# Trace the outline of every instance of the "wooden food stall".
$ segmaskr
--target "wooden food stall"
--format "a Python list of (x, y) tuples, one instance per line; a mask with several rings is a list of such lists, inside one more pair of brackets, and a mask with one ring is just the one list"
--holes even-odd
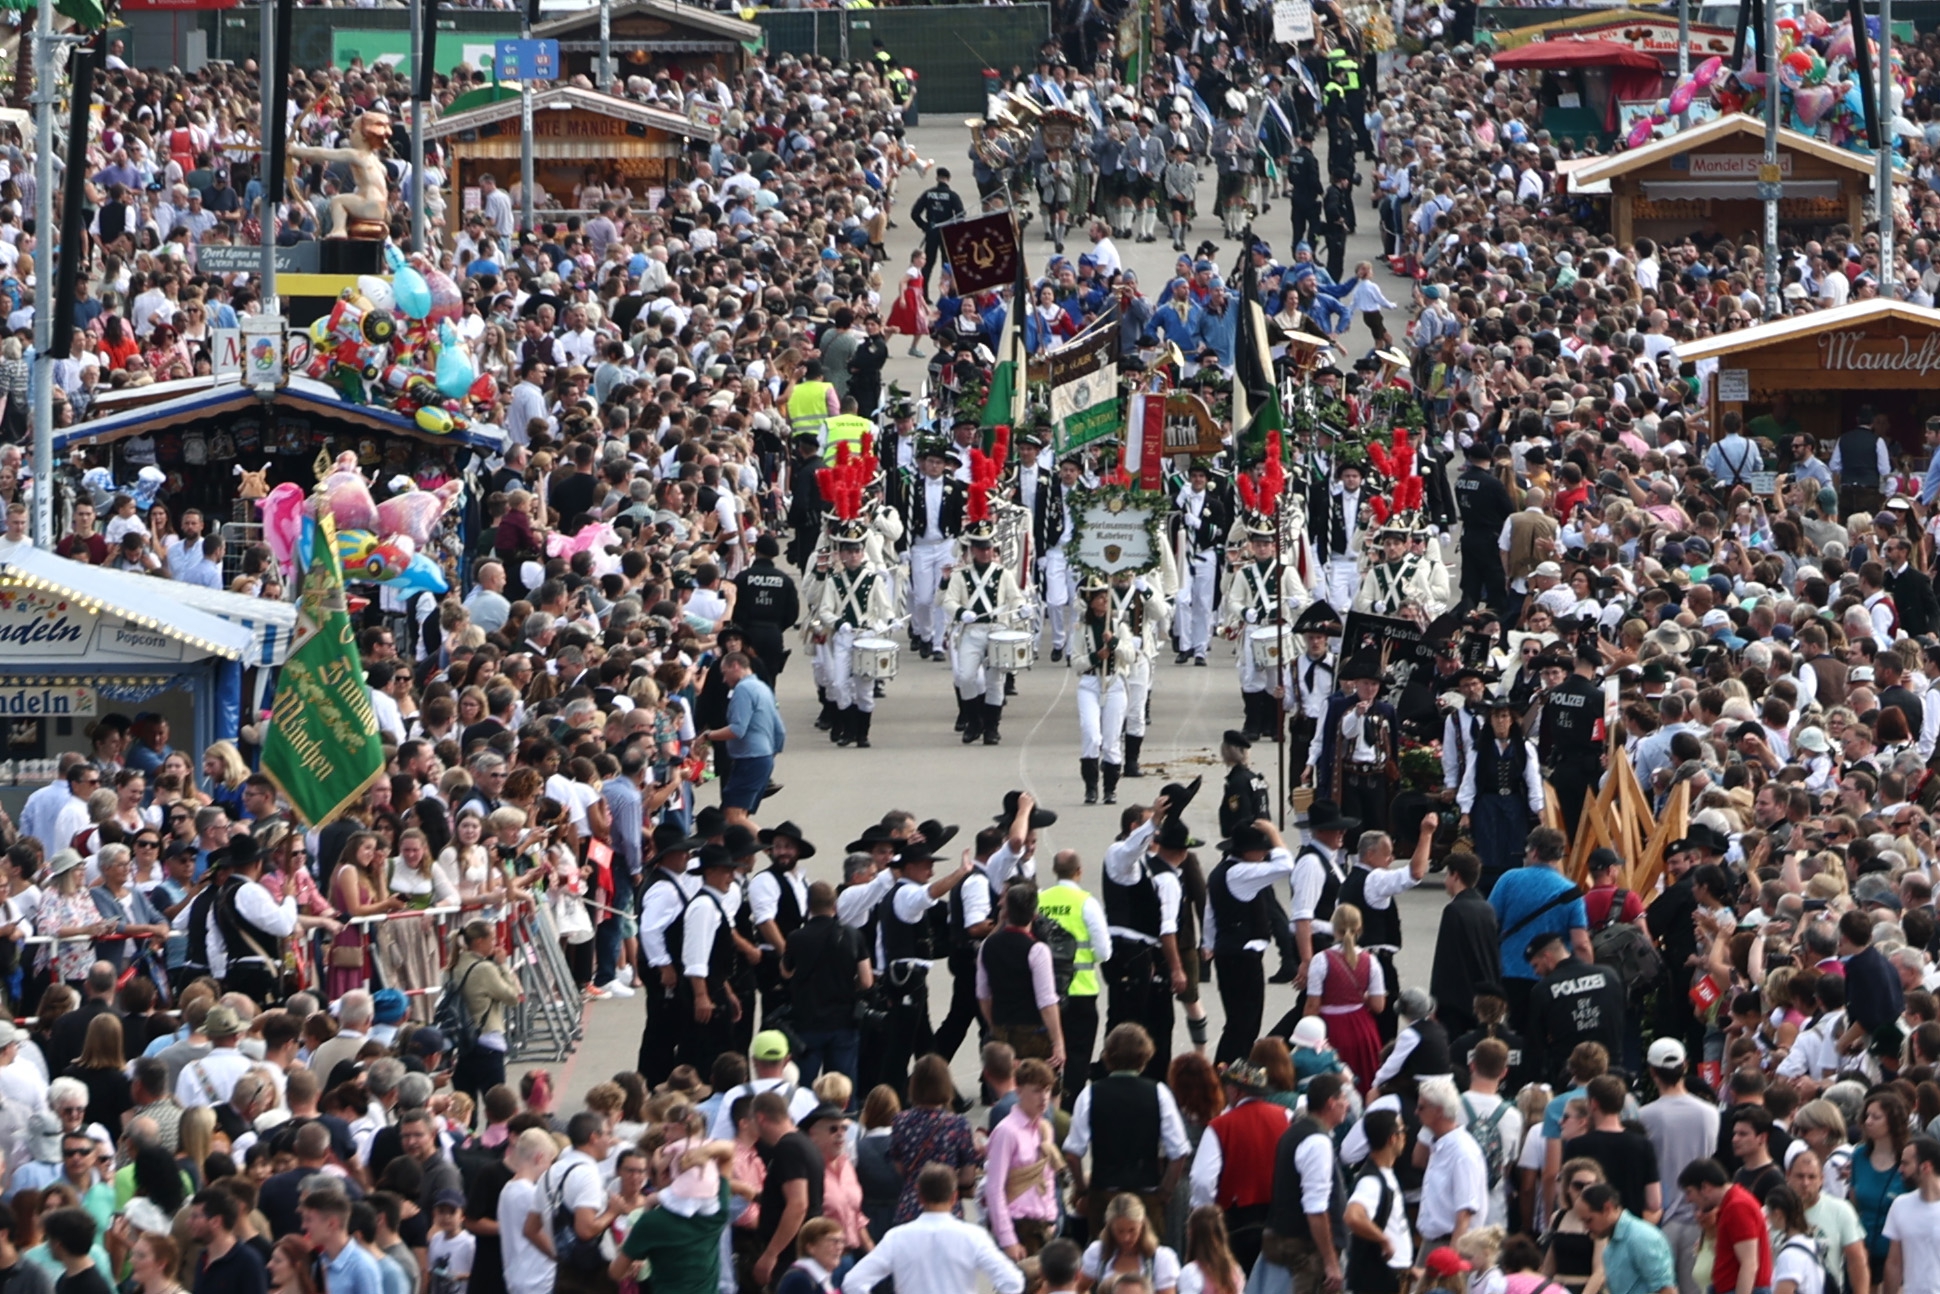
[[(617, 74), (623, 79), (637, 74), (652, 77), (665, 70), (679, 77), (711, 64), (722, 79), (730, 81), (743, 67), (750, 49), (759, 49), (764, 38), (761, 26), (728, 14), (668, 0), (632, 0), (610, 6), (610, 44)], [(530, 31), (533, 38), (558, 40), (566, 77), (582, 74), (596, 81), (601, 43), (598, 6), (538, 24)]]
[[(1610, 230), (1619, 245), (1644, 236), (1662, 243), (1679, 241), (1700, 229), (1712, 229), (1738, 243), (1761, 241), (1764, 208), (1759, 189), (1764, 123), (1746, 114), (1730, 114), (1571, 171), (1571, 192), (1595, 192), (1590, 186), (1607, 185), (1610, 198)], [(1843, 150), (1783, 127), (1779, 132), (1778, 163), (1782, 188), (1779, 223), (1803, 239), (1818, 237), (1840, 223), (1857, 230), (1866, 223), (1874, 166), (1872, 156)]]
[[(541, 217), (547, 208), (573, 209), (576, 189), (592, 175), (607, 185), (624, 183), (640, 204), (658, 200), (658, 191), (685, 177), (683, 158), (691, 141), (712, 141), (717, 131), (673, 112), (563, 84), (533, 95), (535, 183), (553, 201), (539, 204)], [(520, 177), (522, 148), (521, 103), (515, 97), (447, 116), (426, 128), (427, 139), (445, 141), (450, 158), (450, 187), (462, 195), (459, 202), (446, 204), (452, 229), (459, 229), (465, 212), (479, 209), (478, 176), (490, 172), (502, 188), (513, 189)]]
[(1800, 429), (1825, 443), (1858, 426), (1863, 407), (1890, 416), (1894, 457), (1917, 455), (1923, 466), (1922, 431), (1925, 417), (1940, 401), (1940, 310), (1890, 300), (1874, 299), (1776, 320), (1676, 347), (1677, 359), (1696, 363), (1706, 382), (1712, 428), (1726, 412), (1738, 412), (1748, 421), (1770, 410), (1778, 396), (1787, 396)]

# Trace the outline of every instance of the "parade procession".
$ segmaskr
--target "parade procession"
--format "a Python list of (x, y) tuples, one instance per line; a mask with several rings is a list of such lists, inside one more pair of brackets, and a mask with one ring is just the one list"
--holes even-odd
[(1087, 0), (725, 8), (656, 0), (62, 1), (12, 12), (0, 127), (0, 1294), (1940, 1294), (1940, 315), (1940, 31), (1920, 4), (1636, 6), (1351, 0)]

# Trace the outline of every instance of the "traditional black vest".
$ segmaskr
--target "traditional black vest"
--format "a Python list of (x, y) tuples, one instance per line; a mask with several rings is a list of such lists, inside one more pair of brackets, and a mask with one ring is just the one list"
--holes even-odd
[(1337, 874), (1334, 867), (1330, 866), (1322, 853), (1310, 844), (1302, 848), (1296, 859), (1296, 864), (1301, 857), (1312, 856), (1320, 863), (1325, 877), (1320, 897), (1315, 909), (1315, 919), (1329, 921), (1340, 898), (1344, 876)]
[(972, 874), (961, 884), (951, 890), (948, 899), (948, 919), (945, 937), (947, 947), (954, 953), (975, 951), (978, 941), (968, 934), (964, 904), (962, 895), (964, 887), (971, 884), (982, 884), (991, 891), (989, 915), (996, 916), (998, 896), (990, 885), (983, 863), (973, 865)]
[(1091, 1186), (1109, 1196), (1121, 1193), (1153, 1194), (1163, 1185), (1164, 1159), (1161, 1143), (1159, 1084), (1137, 1074), (1115, 1073), (1091, 1083), (1092, 1169)]
[(996, 1026), (1032, 1028), (1041, 1023), (1029, 961), (1030, 953), (1036, 942), (1028, 932), (1001, 927), (984, 940), (979, 955), (990, 992), (992, 1020)]
[(1217, 922), (1216, 935), (1219, 946), (1214, 949), (1216, 954), (1238, 953), (1249, 941), (1269, 939), (1269, 919), (1266, 904), (1268, 889), (1262, 889), (1250, 900), (1239, 900), (1229, 887), (1229, 876), (1236, 859), (1228, 857), (1214, 869), (1207, 883), (1207, 896)]
[(1507, 754), (1499, 753), (1495, 736), (1491, 733), (1479, 742), (1474, 751), (1475, 767), (1474, 785), (1477, 796), (1526, 796), (1527, 743), (1519, 733), (1512, 735)]
[(1877, 486), (1880, 481), (1877, 446), (1880, 438), (1869, 429), (1861, 428), (1843, 434), (1837, 443), (1841, 461), (1841, 479), (1844, 484), (1869, 487)]
[(1365, 892), (1366, 880), (1371, 873), (1369, 868), (1355, 865), (1340, 887), (1339, 902), (1351, 904), (1361, 911), (1363, 919), (1363, 930), (1360, 942), (1363, 947), (1378, 948), (1398, 948), (1401, 943), (1401, 919), (1398, 906), (1391, 901), (1385, 910), (1372, 908), (1368, 903)]
[(1163, 861), (1149, 855), (1142, 862), (1139, 879), (1129, 884), (1121, 884), (1113, 880), (1108, 871), (1104, 879), (1104, 902), (1108, 925), (1144, 934), (1155, 940), (1159, 939), (1161, 922), (1160, 904), (1152, 876), (1154, 864), (1165, 868)]
[(284, 951), (285, 939), (267, 931), (247, 920), (237, 909), (237, 897), (241, 889), (250, 882), (246, 877), (231, 875), (221, 885), (214, 907), (216, 921), (231, 963), (244, 958), (254, 958), (280, 964)]
[(793, 871), (785, 872), (777, 865), (771, 865), (766, 871), (775, 878), (779, 892), (779, 902), (774, 920), (784, 938), (800, 928), (806, 918), (799, 905), (794, 890), (787, 878)]
[(936, 954), (934, 923), (926, 916), (913, 923), (903, 921), (895, 914), (894, 897), (902, 888), (916, 884), (914, 880), (902, 879), (879, 904), (876, 912), (885, 958), (890, 963), (911, 960), (932, 960)]
[(1278, 1236), (1312, 1244), (1305, 1210), (1303, 1186), (1296, 1156), (1300, 1144), (1315, 1134), (1329, 1135), (1332, 1180), (1327, 1209), (1337, 1250), (1344, 1245), (1346, 1232), (1344, 1212), (1348, 1189), (1337, 1153), (1331, 1147), (1332, 1136), (1312, 1116), (1304, 1116), (1291, 1124), (1277, 1147), (1272, 1200), (1266, 1226)]
[(710, 996), (719, 1001), (724, 994), (726, 985), (734, 975), (736, 956), (733, 940), (733, 921), (729, 918), (719, 895), (704, 885), (684, 906), (681, 915), (667, 928), (666, 945), (676, 967), (680, 968), (679, 984), (688, 985), (683, 953), (685, 916), (696, 904), (707, 902), (713, 905), (719, 918), (708, 958), (706, 980)]

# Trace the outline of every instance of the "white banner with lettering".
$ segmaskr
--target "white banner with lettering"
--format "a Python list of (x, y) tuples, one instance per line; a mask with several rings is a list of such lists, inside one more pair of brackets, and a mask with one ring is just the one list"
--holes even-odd
[(0, 662), (51, 663), (87, 655), (90, 665), (128, 662), (177, 661), (184, 659), (184, 645), (169, 634), (137, 625), (112, 612), (92, 612), (63, 597), (39, 590), (0, 587)]

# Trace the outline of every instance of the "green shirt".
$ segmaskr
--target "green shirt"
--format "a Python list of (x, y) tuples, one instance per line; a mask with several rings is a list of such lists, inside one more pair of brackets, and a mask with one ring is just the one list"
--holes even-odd
[(638, 1218), (623, 1243), (625, 1257), (650, 1262), (653, 1294), (717, 1294), (720, 1276), (720, 1237), (730, 1220), (731, 1187), (726, 1174), (722, 1175), (718, 1208), (713, 1214), (686, 1218), (660, 1208), (648, 1209)]

